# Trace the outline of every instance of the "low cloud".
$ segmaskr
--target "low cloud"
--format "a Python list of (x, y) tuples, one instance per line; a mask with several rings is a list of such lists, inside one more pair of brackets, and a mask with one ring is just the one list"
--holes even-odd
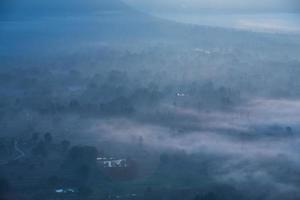
[[(148, 151), (169, 152), (175, 152), (182, 151), (189, 155), (209, 155), (210, 160), (204, 161), (208, 163), (220, 163), (216, 166), (211, 166), (216, 171), (210, 175), (218, 182), (225, 182), (248, 191), (253, 187), (262, 189), (256, 194), (268, 193), (276, 196), (269, 196), (270, 199), (276, 199), (279, 194), (285, 198), (290, 197), (291, 194), (298, 195), (297, 188), (300, 184), (300, 180), (291, 178), (291, 172), (298, 173), (300, 165), (299, 151), (300, 139), (297, 133), (297, 125), (300, 121), (300, 101), (295, 100), (275, 99), (255, 99), (247, 104), (237, 107), (230, 111), (206, 112), (183, 108), (173, 108), (174, 112), (169, 115), (177, 115), (172, 118), (178, 122), (176, 127), (171, 127), (169, 121), (156, 123), (149, 119), (149, 123), (136, 120), (120, 118), (116, 118), (103, 120), (93, 119), (87, 131), (88, 138), (93, 138), (94, 142), (105, 141), (113, 141), (117, 144), (126, 144), (130, 146), (138, 146), (139, 138), (143, 138), (143, 145)], [(294, 134), (282, 137), (280, 134), (287, 134), (285, 129), (280, 129), (273, 135), (268, 135), (269, 131), (273, 132), (273, 128), (267, 128), (260, 131), (255, 127), (270, 127), (276, 124), (283, 127), (288, 125), (294, 128)], [(179, 130), (183, 127), (188, 127), (191, 123), (195, 127), (190, 130)], [(184, 118), (183, 115), (190, 120), (184, 121), (177, 120)], [(171, 110), (170, 106), (165, 109)], [(252, 184), (256, 186), (249, 186)]]
[(257, 20), (259, 21), (251, 20), (238, 20), (236, 23), (236, 28), (241, 29), (256, 31), (263, 32), (285, 33), (300, 33), (300, 31), (299, 24), (288, 21), (282, 20)]
[[(174, 112), (169, 115), (176, 115), (173, 119), (178, 122), (175, 126), (169, 121), (157, 123), (157, 124), (149, 119), (149, 123), (126, 119), (94, 120), (93, 125), (88, 132), (96, 138), (103, 139), (115, 140), (119, 142), (131, 143), (133, 138), (143, 137), (146, 145), (154, 149), (158, 148), (165, 149), (180, 149), (190, 153), (205, 151), (223, 154), (237, 154), (248, 157), (265, 156), (275, 157), (281, 154), (285, 154), (294, 158), (297, 157), (292, 149), (299, 142), (298, 137), (292, 138), (287, 135), (283, 139), (275, 134), (275, 135), (269, 138), (264, 135), (273, 131), (273, 126), (283, 128), (274, 131), (279, 134), (287, 134), (285, 128), (290, 126), (297, 130), (297, 125), (300, 121), (300, 102), (288, 100), (271, 100), (260, 99), (252, 101), (246, 105), (240, 106), (231, 111), (225, 112), (210, 112), (196, 111), (191, 109), (177, 108), (173, 108)], [(245, 140), (243, 136), (252, 137), (252, 140)], [(263, 138), (268, 138), (267, 140), (259, 140)], [(178, 120), (185, 118), (189, 120)], [(191, 126), (193, 129), (186, 129)], [(252, 133), (253, 130), (259, 133)]]

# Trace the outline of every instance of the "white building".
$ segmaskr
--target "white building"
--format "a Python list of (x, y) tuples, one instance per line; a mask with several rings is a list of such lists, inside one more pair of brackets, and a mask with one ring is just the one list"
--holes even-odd
[(127, 159), (121, 159), (111, 158), (107, 158), (103, 157), (105, 158), (97, 158), (97, 161), (101, 163), (102, 164), (104, 168), (124, 168), (128, 167), (128, 163)]

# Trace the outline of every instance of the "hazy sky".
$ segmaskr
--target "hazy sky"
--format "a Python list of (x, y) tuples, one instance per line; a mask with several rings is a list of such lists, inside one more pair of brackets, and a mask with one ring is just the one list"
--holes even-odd
[(279, 32), (300, 33), (300, 19), (298, 14), (300, 9), (300, 0), (163, 0), (123, 0), (127, 3), (139, 9), (164, 18), (181, 22), (203, 25), (225, 27), (242, 29), (254, 31), (271, 32)]
[[(68, 15), (92, 14), (113, 9), (122, 9), (126, 6), (121, 3), (122, 1), (139, 10), (164, 18), (180, 22), (212, 26), (217, 26), (235, 28), (256, 31), (279, 32), (287, 32), (300, 33), (300, 15), (291, 15), (291, 13), (300, 12), (300, 0), (62, 0), (0, 0), (0, 18), (3, 13), (19, 16), (34, 16), (35, 20), (39, 16), (56, 16), (61, 14)], [(229, 16), (226, 14), (242, 14), (243, 16), (233, 15)], [(276, 16), (266, 16), (266, 14), (276, 14)], [(282, 13), (288, 13), (288, 15), (282, 15)], [(254, 12), (256, 15), (252, 15)]]
[(209, 10), (235, 11), (243, 11), (243, 12), (247, 11), (251, 12), (258, 11), (264, 12), (269, 11), (274, 11), (287, 12), (292, 11), (299, 10), (299, 6), (300, 4), (298, 0), (162, 0), (124, 0), (124, 1), (142, 9), (149, 11), (156, 12), (164, 12), (168, 11), (173, 12), (187, 12), (194, 11), (196, 12), (204, 9)]

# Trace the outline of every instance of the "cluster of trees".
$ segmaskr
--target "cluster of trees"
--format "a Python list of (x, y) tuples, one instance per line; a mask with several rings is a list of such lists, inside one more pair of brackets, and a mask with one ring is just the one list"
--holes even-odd
[[(31, 137), (30, 142), (31, 147), (32, 145), (31, 151), (32, 155), (42, 157), (47, 157), (49, 153), (53, 148), (57, 146), (57, 144), (53, 142), (53, 137), (51, 133), (47, 132), (43, 134), (42, 134), (38, 132), (34, 132)], [(71, 142), (67, 140), (60, 141), (59, 148), (62, 153), (68, 152), (66, 151), (69, 149)]]
[(247, 199), (245, 195), (240, 191), (239, 191), (233, 187), (230, 186), (225, 184), (214, 184), (216, 185), (212, 185), (203, 187), (196, 188), (198, 187), (186, 189), (178, 188), (157, 188), (147, 187), (144, 191), (143, 195), (141, 199), (144, 200), (150, 200), (155, 199), (160, 200), (164, 199), (169, 200), (180, 200), (184, 199), (189, 200), (226, 200), (239, 199), (244, 200), (242, 199)]

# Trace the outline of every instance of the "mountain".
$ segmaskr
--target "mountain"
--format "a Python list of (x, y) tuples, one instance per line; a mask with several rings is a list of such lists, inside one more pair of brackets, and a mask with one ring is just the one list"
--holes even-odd
[[(237, 44), (245, 46), (253, 45), (253, 41), (261, 41), (262, 34), (243, 32), (218, 28), (212, 28), (178, 23), (157, 18), (138, 11), (132, 8), (119, 0), (2, 0), (1, 5), (2, 11), (0, 17), (0, 55), (16, 55), (34, 51), (36, 56), (42, 53), (48, 54), (62, 48), (69, 50), (76, 48), (84, 48), (88, 45), (94, 45), (100, 43), (108, 43), (113, 42), (121, 45), (125, 44), (130, 45), (140, 42), (145, 43), (158, 42), (162, 41), (165, 43), (188, 43), (194, 46), (201, 45), (221, 46), (225, 44), (229, 46), (233, 46)], [(273, 36), (268, 38), (265, 42), (271, 41)]]
[(80, 46), (85, 44), (113, 40), (119, 40), (123, 41), (129, 38), (143, 37), (149, 35), (153, 36), (152, 32), (160, 29), (155, 28), (159, 23), (153, 18), (134, 10), (119, 0), (26, 0), (8, 0), (2, 4), (2, 15), (0, 15), (0, 51), (5, 48), (6, 54), (8, 51), (16, 53), (35, 48), (39, 51), (55, 47), (55, 48), (73, 46)]
[(94, 15), (100, 12), (122, 12), (130, 10), (128, 6), (118, 0), (41, 0), (4, 0), (1, 18), (3, 20), (35, 20), (44, 18), (55, 17), (77, 16), (90, 15)]
[(65, 48), (63, 49), (81, 48), (88, 44), (105, 43), (113, 42), (123, 44), (136, 44), (138, 40), (143, 42), (160, 41), (169, 42), (169, 40), (178, 41), (178, 38), (191, 38), (186, 35), (191, 33), (191, 26), (184, 25), (154, 17), (134, 9), (119, 0), (42, 0), (12, 0), (12, 2), (6, 4), (6, 12), (0, 18), (0, 54), (2, 48), (6, 54), (12, 53), (13, 54), (28, 52), (33, 49), (40, 53), (44, 51), (48, 53), (54, 49)]

